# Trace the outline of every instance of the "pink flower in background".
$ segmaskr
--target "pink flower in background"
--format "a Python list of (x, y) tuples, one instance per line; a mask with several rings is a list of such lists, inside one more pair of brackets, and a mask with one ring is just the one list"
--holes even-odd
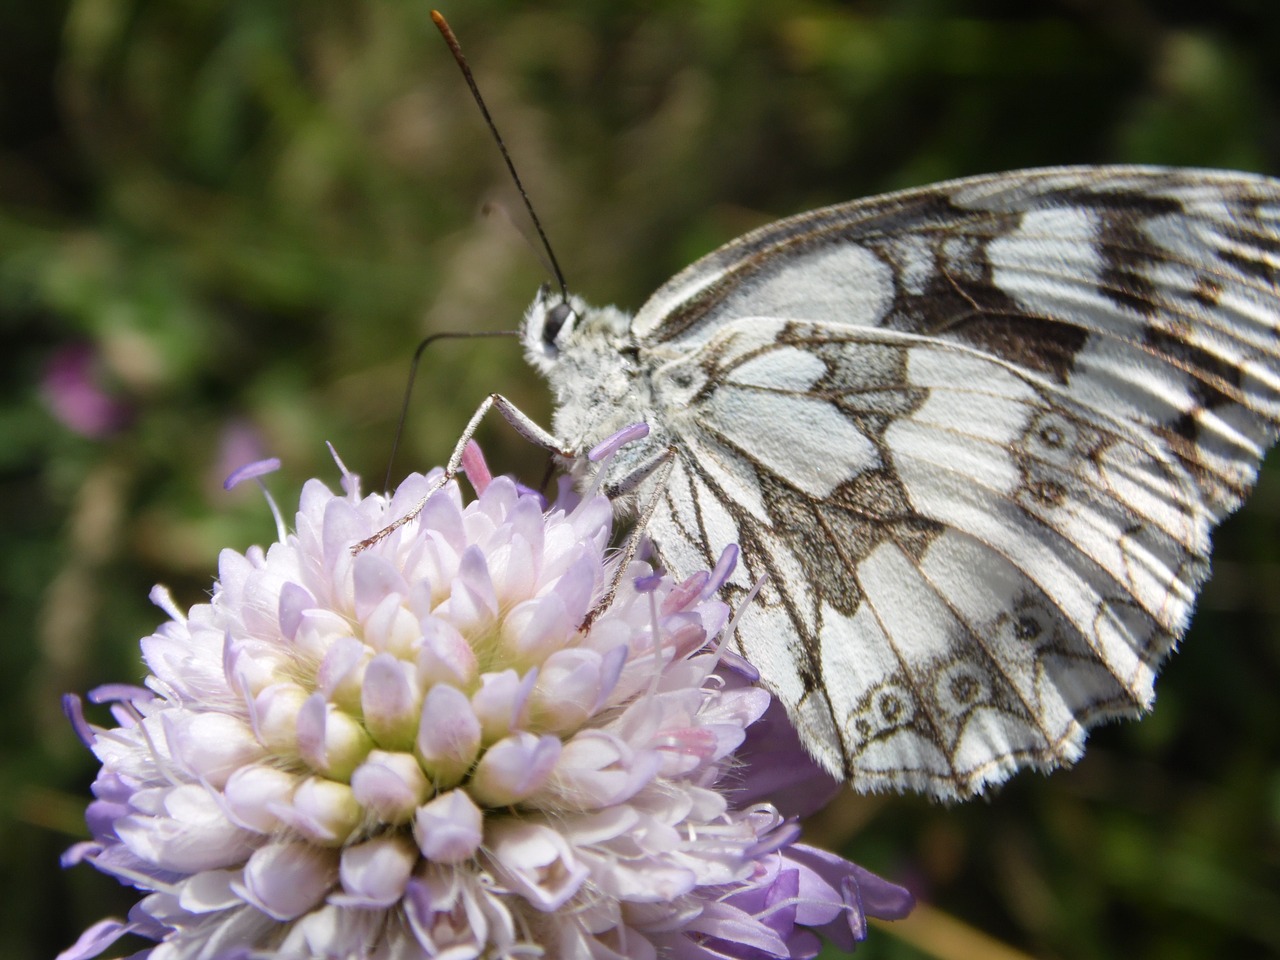
[(622, 574), (613, 600), (600, 608), (615, 580), (609, 501), (598, 496), (550, 507), (503, 476), (492, 480), (474, 452), (468, 469), (480, 496), (468, 504), (453, 481), (434, 491), (417, 517), (355, 555), (351, 547), (405, 514), (442, 479), (440, 471), (409, 477), (391, 497), (359, 495), (357, 478), (344, 473), (341, 495), (314, 480), (304, 486), (294, 530), (266, 550), (224, 551), (212, 599), (183, 615), (161, 590), (154, 595), (172, 619), (142, 643), (148, 687), (101, 687), (89, 699), (110, 702), (118, 727), (91, 726), (72, 697), (68, 712), (102, 764), (87, 817), (94, 838), (69, 850), (67, 863), (85, 861), (146, 893), (126, 922), (105, 920), (87, 931), (62, 960), (95, 957), (127, 932), (151, 939), (148, 958), (463, 958), (529, 956), (613, 958), (812, 957), (822, 934), (848, 949), (865, 936), (867, 916), (899, 917), (911, 908), (910, 894), (840, 858), (797, 843), (798, 827), (768, 801), (771, 786), (808, 782), (821, 797), (830, 785), (799, 749), (777, 748), (777, 717), (753, 730), (772, 698), (716, 654), (731, 613), (715, 596), (731, 565), (731, 553), (713, 574), (677, 584), (636, 560)]
[(106, 391), (100, 381), (97, 368), (98, 353), (89, 343), (77, 343), (64, 346), (56, 351), (46, 364), (41, 381), (41, 393), (52, 414), (68, 428), (89, 438), (101, 438), (123, 427), (129, 421), (130, 409), (126, 404)]

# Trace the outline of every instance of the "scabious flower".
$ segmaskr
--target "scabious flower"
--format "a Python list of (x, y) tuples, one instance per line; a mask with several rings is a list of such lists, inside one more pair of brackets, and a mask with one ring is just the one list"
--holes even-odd
[[(157, 942), (137, 956), (158, 960), (493, 958), (811, 958), (823, 934), (848, 949), (865, 935), (866, 916), (898, 917), (910, 909), (910, 894), (843, 860), (798, 843), (795, 822), (749, 791), (756, 764), (737, 757), (771, 697), (716, 653), (731, 613), (714, 595), (729, 572), (732, 553), (714, 571), (677, 584), (635, 560), (618, 576), (610, 550), (611, 505), (599, 495), (551, 506), (506, 478), (491, 479), (473, 448), (466, 469), (479, 497), (468, 504), (440, 471), (409, 477), (391, 497), (360, 495), (356, 478), (344, 471), (341, 495), (312, 480), (303, 489), (294, 531), (264, 550), (223, 551), (212, 599), (183, 615), (162, 591), (153, 595), (172, 618), (141, 644), (150, 673), (145, 687), (100, 687), (89, 699), (112, 704), (116, 728), (90, 726), (71, 697), (68, 712), (102, 765), (86, 817), (94, 838), (67, 853), (146, 892), (126, 923), (107, 919), (89, 929), (61, 960), (95, 957), (128, 932)], [(361, 550), (351, 549), (409, 512), (432, 489), (418, 515)], [(795, 765), (798, 752), (765, 747), (756, 756)]]

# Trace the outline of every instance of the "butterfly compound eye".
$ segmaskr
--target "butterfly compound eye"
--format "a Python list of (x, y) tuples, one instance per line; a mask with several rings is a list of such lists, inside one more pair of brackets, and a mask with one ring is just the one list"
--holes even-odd
[(548, 345), (553, 345), (556, 338), (566, 322), (572, 315), (572, 310), (568, 303), (560, 302), (550, 309), (547, 314), (542, 333), (542, 340)]

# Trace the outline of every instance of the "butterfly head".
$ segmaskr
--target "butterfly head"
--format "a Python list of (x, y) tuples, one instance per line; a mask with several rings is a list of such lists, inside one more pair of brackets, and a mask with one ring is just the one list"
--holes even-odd
[(626, 336), (626, 317), (612, 308), (602, 310), (589, 307), (580, 297), (571, 294), (567, 298), (559, 291), (544, 283), (526, 313), (521, 328), (521, 339), (530, 362), (545, 375), (560, 364), (564, 354), (587, 341), (597, 342), (613, 340), (615, 335)]

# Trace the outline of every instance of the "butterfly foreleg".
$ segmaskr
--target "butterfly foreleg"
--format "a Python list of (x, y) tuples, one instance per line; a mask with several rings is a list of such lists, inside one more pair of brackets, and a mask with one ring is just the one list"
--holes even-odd
[(495, 409), (520, 436), (534, 444), (567, 459), (575, 459), (578, 454), (568, 449), (553, 435), (502, 395), (495, 393), (485, 398), (469, 421), (445, 467), (445, 482), (454, 477), (458, 471), (467, 445), (473, 438), (483, 418), (491, 409)]
[(493, 408), (525, 439), (567, 459), (574, 459), (577, 455), (563, 446), (554, 436), (502, 395), (495, 393), (485, 398), (469, 420), (439, 478), (411, 510), (368, 538), (352, 546), (352, 553), (357, 554), (383, 539), (395, 530), (417, 517), (430, 497), (455, 478), (461, 470), (465, 452), (485, 415)]
[(588, 613), (579, 629), (588, 629), (597, 616), (611, 605), (629, 566), (636, 556), (641, 539), (665, 492), (667, 483), (675, 464), (676, 448), (668, 445), (658, 456), (638, 470), (634, 471), (618, 484), (605, 485), (605, 493), (612, 501), (618, 496), (634, 490), (643, 480), (653, 477), (653, 488), (624, 543), (609, 587)]

